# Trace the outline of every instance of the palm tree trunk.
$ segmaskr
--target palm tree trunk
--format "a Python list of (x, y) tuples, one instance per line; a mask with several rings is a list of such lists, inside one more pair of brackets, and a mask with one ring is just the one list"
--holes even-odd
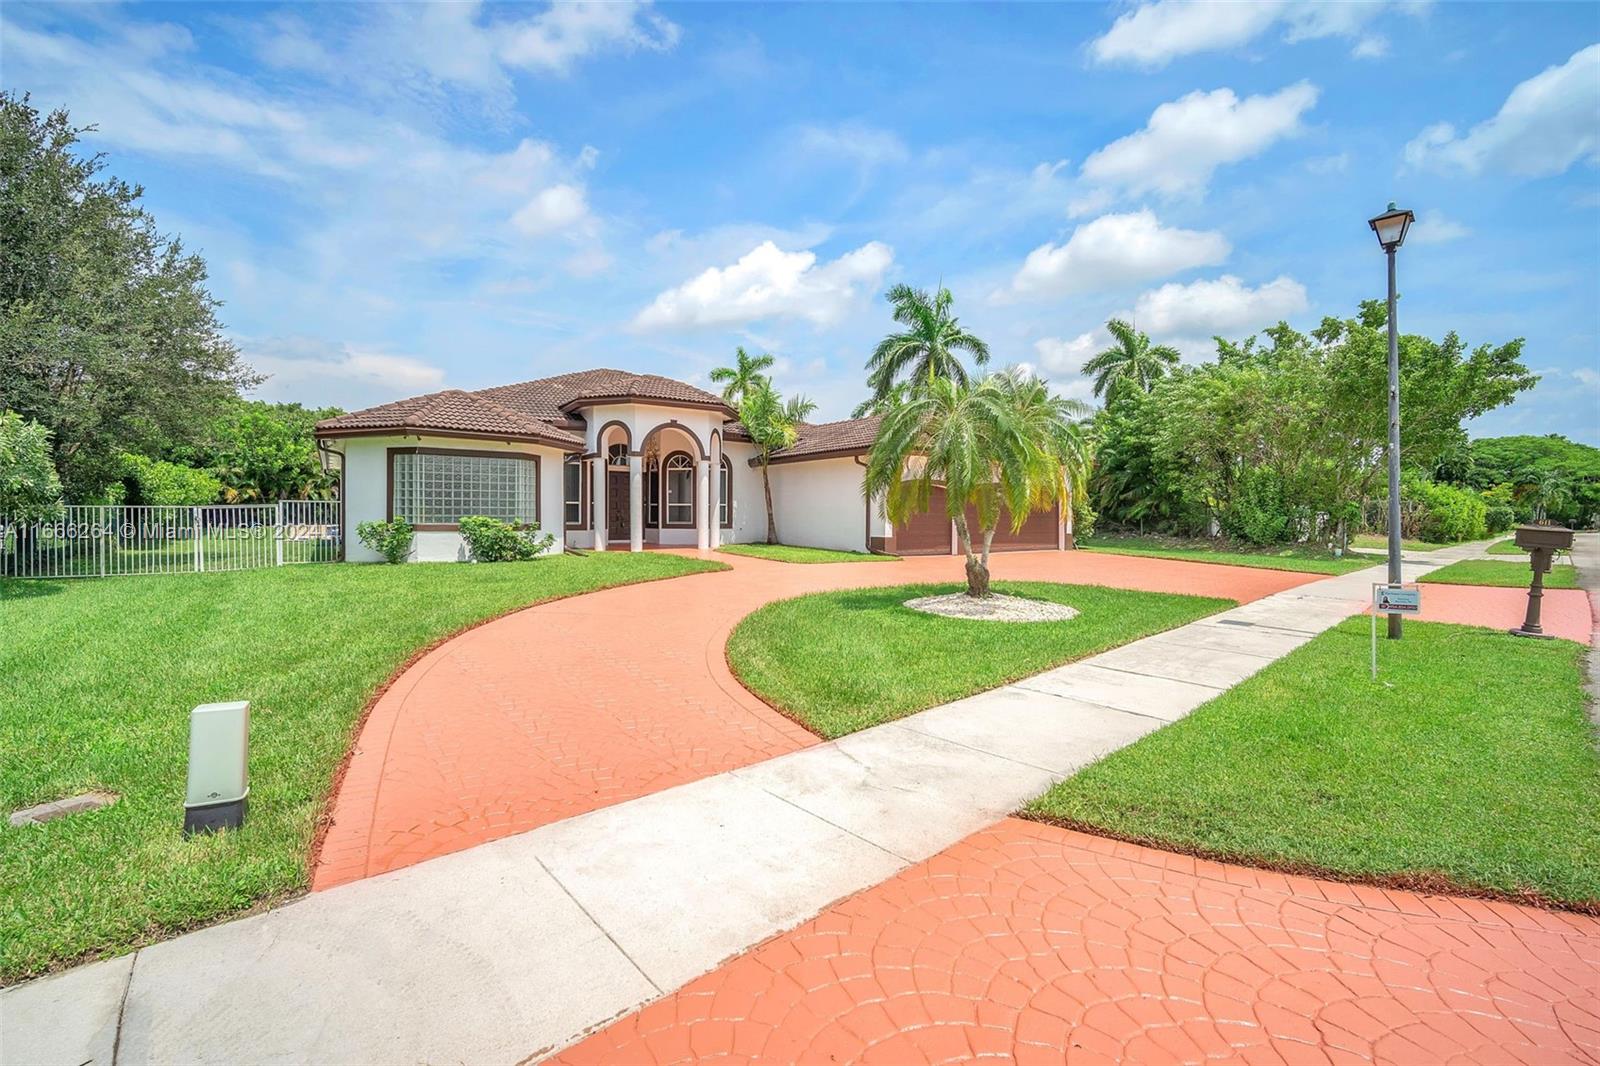
[(987, 563), (987, 540), (982, 558), (974, 551), (969, 527), (964, 513), (956, 515), (954, 519), (960, 543), (965, 554), (967, 585), (966, 595), (976, 598), (985, 598), (990, 594), (989, 589), (990, 578)]
[(775, 515), (770, 483), (768, 464), (763, 453), (761, 465), (767, 521), (767, 532), (766, 543), (771, 544), (777, 544), (775, 522)]

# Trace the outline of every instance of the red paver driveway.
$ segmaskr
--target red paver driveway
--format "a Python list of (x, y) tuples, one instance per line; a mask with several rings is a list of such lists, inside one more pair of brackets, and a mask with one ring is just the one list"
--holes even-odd
[[(742, 617), (767, 602), (819, 590), (961, 579), (960, 559), (927, 556), (898, 562), (795, 565), (717, 554), (732, 570), (601, 591), (530, 608), (473, 630), (430, 652), (404, 672), (374, 706), (361, 732), (332, 808), (332, 822), (313, 865), (314, 890), (387, 871), (815, 744), (816, 738), (748, 693), (728, 671), (724, 649), (728, 633)], [(1034, 579), (1219, 596), (1246, 602), (1318, 579), (1316, 575), (1084, 552), (1028, 552), (996, 555), (992, 569), (998, 579)]]
[(1010, 818), (843, 902), (562, 1053), (562, 1062), (674, 1063), (716, 1059), (750, 1062), (950, 1063), (983, 1058), (1024, 1062), (1468, 1063), (1592, 1063), (1600, 1061), (1600, 920), (1506, 905), (1340, 884), (1211, 863)]
[[(1528, 599), (1526, 589), (1427, 583), (1422, 585), (1422, 610), (1416, 617), (1424, 621), (1444, 622), (1507, 629), (1519, 627), (1524, 619)], [(1586, 644), (1590, 643), (1593, 625), (1587, 592), (1576, 589), (1546, 589), (1543, 594), (1541, 609), (1541, 625), (1545, 634)]]

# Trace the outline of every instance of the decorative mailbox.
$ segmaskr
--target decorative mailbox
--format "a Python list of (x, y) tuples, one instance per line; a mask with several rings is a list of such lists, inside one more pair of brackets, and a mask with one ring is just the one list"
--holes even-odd
[(1523, 625), (1509, 631), (1512, 635), (1541, 638), (1546, 637), (1542, 630), (1541, 615), (1544, 573), (1549, 572), (1554, 555), (1558, 550), (1570, 550), (1573, 542), (1573, 530), (1557, 526), (1517, 526), (1515, 532), (1515, 544), (1529, 553), (1532, 576), (1528, 596), (1528, 604)]

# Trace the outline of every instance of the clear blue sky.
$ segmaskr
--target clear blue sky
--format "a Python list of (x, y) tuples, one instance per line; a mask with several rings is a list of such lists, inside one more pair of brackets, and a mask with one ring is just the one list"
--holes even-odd
[(6, 6), (0, 17), (0, 78), (44, 107), (66, 106), (117, 175), (143, 184), (157, 221), (207, 257), (230, 335), (269, 379), (262, 397), (352, 407), (446, 387), (474, 388), (603, 364), (701, 381), (740, 344), (779, 355), (779, 386), (812, 394), (827, 417), (843, 417), (861, 396), (866, 354), (891, 324), (881, 294), (893, 282), (951, 286), (964, 322), (988, 338), (999, 363), (1028, 362), (1071, 395), (1087, 393), (1076, 367), (1101, 344), (1103, 320), (1119, 313), (1198, 359), (1215, 333), (1237, 338), (1284, 318), (1304, 328), (1383, 292), (1383, 259), (1365, 221), (1393, 198), (1420, 215), (1401, 257), (1402, 328), (1437, 335), (1454, 327), (1471, 344), (1527, 337), (1526, 360), (1545, 380), (1513, 406), (1475, 423), (1474, 434), (1556, 431), (1600, 441), (1600, 4), (1172, 4), (988, 5), (276, 5)]

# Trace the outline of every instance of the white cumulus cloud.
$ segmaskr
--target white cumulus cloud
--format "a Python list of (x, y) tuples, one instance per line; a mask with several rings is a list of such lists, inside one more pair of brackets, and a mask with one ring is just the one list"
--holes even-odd
[(239, 345), (245, 361), (268, 378), (253, 392), (257, 399), (304, 402), (317, 406), (335, 405), (351, 410), (443, 388), (446, 371), (415, 357), (387, 352), (374, 347), (332, 342), (310, 337), (276, 337), (259, 339), (239, 338)]
[(1229, 336), (1256, 332), (1308, 307), (1307, 293), (1304, 286), (1288, 276), (1281, 276), (1252, 289), (1234, 275), (1224, 275), (1214, 280), (1202, 280), (1187, 284), (1172, 283), (1142, 294), (1137, 300), (1132, 317), (1139, 329), (1148, 333), (1159, 343), (1167, 338), (1220, 335)]
[(809, 250), (786, 252), (767, 239), (727, 267), (711, 267), (681, 285), (662, 292), (636, 316), (633, 323), (635, 330), (676, 329), (749, 323), (769, 318), (799, 318), (820, 326), (838, 321), (861, 296), (878, 287), (893, 261), (893, 250), (883, 243), (872, 241), (825, 264)]
[(1438, 210), (1425, 210), (1418, 217), (1408, 232), (1407, 243), (1445, 243), (1463, 238), (1470, 235), (1472, 231), (1461, 223), (1449, 218)]
[(1288, 42), (1331, 37), (1353, 38), (1352, 55), (1358, 58), (1377, 58), (1387, 53), (1387, 40), (1364, 29), (1387, 10), (1396, 6), (1414, 12), (1427, 8), (1425, 3), (1390, 4), (1375, 0), (1360, 2), (1329, 2), (1322, 0), (1160, 0), (1144, 3), (1119, 17), (1107, 32), (1090, 43), (1090, 53), (1097, 62), (1130, 64), (1148, 68), (1164, 66), (1177, 57), (1244, 46), (1275, 26), (1282, 26)]
[(1299, 134), (1302, 115), (1316, 103), (1320, 90), (1304, 81), (1275, 93), (1239, 98), (1230, 88), (1194, 92), (1157, 107), (1144, 128), (1105, 146), (1087, 157), (1080, 171), (1089, 183), (1135, 196), (1151, 193), (1172, 197), (1203, 194), (1218, 167), (1254, 157), (1281, 139)]
[(540, 191), (512, 215), (512, 223), (519, 232), (531, 238), (568, 230), (591, 220), (584, 188), (570, 184), (556, 184)]
[(1047, 243), (1031, 251), (1012, 280), (1011, 292), (1025, 296), (1049, 296), (1152, 280), (1199, 266), (1217, 265), (1226, 259), (1232, 248), (1219, 232), (1163, 227), (1153, 212), (1147, 209), (1132, 213), (1104, 215), (1078, 227), (1064, 244)]
[(1551, 67), (1515, 86), (1496, 115), (1461, 135), (1451, 123), (1439, 123), (1424, 130), (1405, 147), (1405, 160), (1410, 167), (1461, 171), (1472, 175), (1493, 169), (1531, 178), (1560, 174), (1579, 161), (1600, 162), (1600, 43), (1578, 51), (1566, 63)]

